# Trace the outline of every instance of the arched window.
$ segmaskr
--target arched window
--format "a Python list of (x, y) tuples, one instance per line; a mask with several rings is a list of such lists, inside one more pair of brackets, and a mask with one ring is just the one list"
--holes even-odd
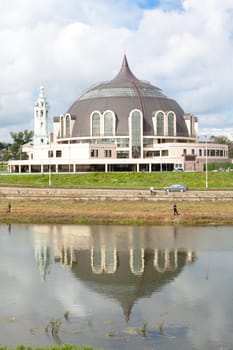
[(106, 111), (104, 114), (103, 119), (104, 117), (104, 136), (113, 136), (114, 134), (114, 125), (115, 125), (114, 121), (114, 117), (113, 112), (110, 111)]
[(109, 274), (114, 274), (112, 273), (116, 272), (117, 266), (117, 260), (116, 249), (114, 248), (109, 248), (105, 250), (105, 272)]
[(64, 118), (62, 115), (60, 118), (60, 137), (63, 138), (64, 136)]
[(168, 122), (168, 136), (174, 136), (175, 134), (175, 116), (173, 112), (169, 112), (167, 116)]
[(143, 132), (142, 115), (141, 111), (137, 110), (133, 110), (130, 114), (130, 123), (129, 127), (130, 131), (131, 153), (132, 158), (138, 158), (142, 157), (142, 134)]
[(156, 130), (157, 136), (164, 136), (164, 113), (162, 112), (158, 112), (156, 116)]
[(65, 131), (66, 137), (70, 137), (71, 135), (71, 119), (70, 115), (66, 115), (65, 120)]
[(134, 249), (130, 249), (130, 267), (133, 274), (139, 275), (143, 273), (144, 271), (144, 249), (142, 248), (136, 248)]
[(101, 248), (97, 249), (93, 249), (92, 247), (91, 256), (91, 264), (93, 272), (97, 274), (101, 274), (103, 270), (102, 254), (102, 250)]
[(91, 116), (91, 132), (92, 136), (100, 136), (100, 126), (101, 122), (100, 118), (101, 116), (99, 112), (94, 112)]

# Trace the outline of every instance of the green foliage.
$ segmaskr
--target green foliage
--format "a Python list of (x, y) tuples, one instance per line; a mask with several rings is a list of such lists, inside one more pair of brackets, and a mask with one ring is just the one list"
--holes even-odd
[(233, 147), (229, 147), (228, 156), (228, 157), (232, 159), (233, 157)]
[(45, 347), (35, 347), (20, 345), (15, 348), (11, 349), (7, 347), (0, 347), (0, 350), (99, 350), (96, 348), (94, 348), (90, 346), (80, 345), (67, 344), (63, 344), (61, 345), (57, 345)]
[(231, 141), (227, 136), (221, 135), (219, 136), (212, 136), (212, 140), (216, 143), (221, 144), (228, 144), (228, 146), (231, 142)]
[(148, 336), (147, 335), (147, 322), (144, 322), (142, 326), (139, 330), (139, 334), (140, 334), (144, 337)]
[(228, 170), (233, 169), (233, 164), (231, 163), (211, 163), (213, 164), (208, 164), (208, 170), (210, 171), (217, 170), (221, 171), (224, 170)]
[(61, 320), (57, 319), (52, 319), (46, 327), (45, 330), (46, 333), (51, 333), (52, 336), (58, 336), (59, 330), (61, 326), (62, 322)]
[(25, 131), (17, 132), (19, 133), (14, 132), (10, 132), (11, 137), (13, 140), (13, 141), (8, 147), (3, 154), (3, 158), (2, 159), (6, 161), (12, 159), (16, 160), (21, 159), (26, 159), (26, 154), (21, 151), (21, 146), (32, 141), (33, 135), (33, 131), (23, 130)]

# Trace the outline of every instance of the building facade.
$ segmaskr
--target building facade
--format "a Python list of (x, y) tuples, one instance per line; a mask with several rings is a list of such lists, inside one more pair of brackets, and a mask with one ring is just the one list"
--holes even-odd
[(9, 161), (9, 172), (64, 172), (101, 171), (105, 172), (112, 171), (172, 171), (178, 169), (193, 171), (201, 171), (208, 158), (208, 163), (226, 162), (228, 158), (228, 146), (206, 142), (198, 142), (198, 118), (191, 114), (186, 114), (176, 101), (166, 96), (161, 89), (145, 81), (137, 79), (129, 68), (126, 56), (124, 56), (121, 69), (114, 79), (97, 85), (88, 90), (75, 101), (65, 114), (53, 118), (53, 131), (49, 136), (49, 108), (43, 87), (41, 87), (39, 97), (34, 106), (34, 142), (24, 145), (22, 151), (27, 153), (28, 159), (21, 161)]

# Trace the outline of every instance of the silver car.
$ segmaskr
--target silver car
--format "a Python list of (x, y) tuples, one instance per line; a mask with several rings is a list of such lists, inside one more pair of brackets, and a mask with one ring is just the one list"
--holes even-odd
[(188, 190), (188, 187), (186, 185), (178, 184), (175, 184), (165, 187), (164, 188), (165, 191), (168, 192), (184, 192)]

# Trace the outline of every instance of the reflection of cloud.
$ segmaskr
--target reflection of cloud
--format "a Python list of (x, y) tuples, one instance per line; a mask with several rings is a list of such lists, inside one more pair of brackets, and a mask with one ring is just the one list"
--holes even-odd
[[(179, 325), (188, 327), (187, 340), (198, 349), (208, 349), (210, 340), (219, 344), (223, 344), (228, 341), (230, 333), (228, 325), (232, 324), (232, 288), (227, 287), (233, 285), (232, 266), (232, 253), (226, 253), (206, 252), (198, 255), (198, 259), (194, 266), (186, 267), (179, 277), (159, 293), (154, 294), (150, 301), (147, 300), (141, 304), (139, 303), (138, 308), (141, 312), (144, 319), (148, 321), (152, 326), (158, 325), (161, 320), (164, 320), (165, 333), (167, 327), (174, 325)], [(209, 280), (206, 279), (206, 272), (208, 259), (209, 261)], [(151, 312), (151, 305), (154, 305), (154, 313)], [(228, 326), (228, 330), (223, 329)]]

